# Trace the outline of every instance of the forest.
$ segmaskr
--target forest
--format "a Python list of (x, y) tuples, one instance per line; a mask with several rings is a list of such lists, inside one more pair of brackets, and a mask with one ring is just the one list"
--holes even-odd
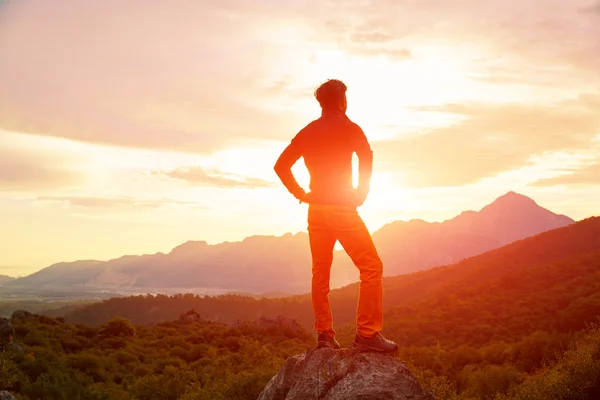
[(255, 399), (286, 358), (312, 347), (312, 337), (299, 326), (281, 320), (263, 320), (258, 323), (242, 323), (232, 326), (203, 320), (192, 310), (174, 321), (161, 323), (153, 326), (135, 326), (125, 319), (116, 318), (99, 327), (66, 323), (60, 318), (38, 316), (14, 322), (15, 332), (23, 351), (8, 351), (0, 354), (0, 390), (6, 389), (14, 393), (17, 399), (95, 400), (106, 399), (122, 400), (139, 399), (204, 400)]
[[(592, 218), (570, 226), (538, 235), (452, 265), (403, 276), (385, 278), (384, 334), (400, 344), (399, 358), (438, 399), (487, 399), (492, 400), (525, 399), (600, 399), (600, 218)], [(63, 316), (42, 315), (15, 323), (15, 339), (25, 350), (21, 353), (3, 353), (0, 388), (9, 389), (22, 399), (254, 399), (286, 358), (314, 346), (310, 298), (306, 295), (280, 299), (260, 299), (231, 295), (213, 297), (182, 294), (174, 296), (151, 295), (112, 299), (80, 308)], [(353, 337), (357, 284), (331, 292), (336, 328), (342, 346), (350, 346)]]

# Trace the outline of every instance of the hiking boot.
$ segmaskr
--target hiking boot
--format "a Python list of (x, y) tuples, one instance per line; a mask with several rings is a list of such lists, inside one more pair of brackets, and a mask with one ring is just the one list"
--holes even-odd
[(339, 349), (340, 345), (335, 338), (325, 333), (318, 333), (318, 339), (317, 348), (326, 348)]
[(394, 342), (385, 338), (381, 333), (376, 333), (373, 337), (367, 338), (363, 337), (357, 333), (356, 333), (353, 345), (357, 350), (362, 351), (369, 351), (385, 353), (398, 353), (398, 345)]

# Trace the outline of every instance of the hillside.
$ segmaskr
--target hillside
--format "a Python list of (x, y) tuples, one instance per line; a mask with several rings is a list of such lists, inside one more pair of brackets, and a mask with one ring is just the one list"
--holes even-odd
[[(306, 350), (314, 346), (314, 339), (287, 318), (266, 319), (229, 326), (204, 320), (191, 310), (175, 320), (149, 327), (132, 325), (127, 320), (116, 318), (100, 327), (68, 324), (62, 320), (41, 316), (29, 316), (13, 320), (18, 350), (0, 353), (0, 391), (8, 390), (18, 395), (19, 399), (145, 400), (155, 398), (177, 400), (254, 400), (279, 367), (293, 354), (304, 355)], [(566, 334), (538, 331), (511, 343), (504, 342), (502, 336), (495, 342), (483, 347), (460, 346), (453, 349), (444, 344), (426, 347), (402, 347), (398, 358), (409, 367), (426, 390), (433, 392), (438, 400), (471, 400), (476, 399), (527, 400), (596, 400), (600, 393), (598, 359), (600, 355), (600, 326), (596, 325), (585, 331)], [(365, 364), (365, 355), (357, 356), (355, 361), (363, 371), (388, 374), (374, 365)], [(388, 369), (401, 363), (388, 356), (379, 356)], [(356, 368), (327, 383), (332, 386), (342, 378), (348, 378)], [(284, 373), (295, 374), (296, 368), (287, 368)], [(341, 350), (336, 357), (352, 353)], [(324, 371), (327, 378), (331, 366)]]
[(286, 358), (312, 347), (313, 341), (308, 333), (284, 320), (262, 320), (233, 327), (200, 319), (191, 311), (174, 320), (153, 327), (135, 326), (122, 319), (115, 319), (100, 327), (66, 324), (59, 320), (39, 315), (12, 321), (19, 345), (25, 350), (5, 354), (0, 348), (0, 390), (10, 390), (23, 400), (57, 400), (62, 399), (99, 400), (103, 399), (118, 400), (255, 400), (262, 389)]
[[(517, 399), (544, 399), (544, 393), (567, 393), (560, 399), (567, 399), (570, 390), (580, 390), (582, 399), (594, 399), (600, 374), (597, 365), (599, 336), (597, 327), (587, 331), (583, 329), (600, 316), (600, 218), (591, 218), (569, 226), (527, 238), (455, 264), (402, 276), (386, 278), (385, 335), (400, 343), (400, 360), (406, 363), (419, 381), (439, 399), (495, 399), (497, 395)], [(280, 299), (257, 299), (240, 296), (202, 297), (191, 295), (174, 296), (142, 296), (112, 299), (85, 307), (66, 316), (67, 323), (102, 324), (119, 315), (140, 323), (173, 319), (183, 310), (193, 308), (205, 319), (229, 322), (234, 326), (244, 326), (238, 320), (256, 320), (266, 316), (284, 315), (288, 318), (297, 318), (310, 331), (313, 327), (309, 295)], [(357, 286), (353, 285), (331, 292), (339, 339), (343, 346), (349, 346), (352, 340)], [(85, 325), (69, 325), (81, 330)], [(555, 386), (553, 382), (561, 382), (560, 390)], [(536, 384), (542, 392), (536, 396)], [(138, 351), (138, 345), (127, 351)], [(176, 357), (186, 357), (188, 351)], [(545, 374), (537, 373), (545, 367)]]
[(15, 279), (9, 276), (4, 275), (0, 275), (0, 285), (3, 285)]
[[(384, 278), (384, 298), (386, 317), (386, 330), (402, 332), (400, 339), (406, 344), (417, 343), (430, 344), (460, 328), (446, 322), (448, 315), (475, 323), (464, 327), (483, 326), (487, 323), (501, 330), (516, 323), (513, 328), (517, 335), (547, 326), (541, 320), (549, 314), (553, 316), (552, 329), (578, 329), (600, 311), (600, 218), (591, 218), (572, 225), (524, 239), (456, 264), (396, 277)], [(66, 316), (68, 321), (94, 324), (101, 323), (119, 315), (138, 323), (152, 323), (170, 319), (187, 309), (193, 308), (206, 318), (217, 321), (232, 322), (238, 320), (283, 315), (296, 319), (307, 329), (311, 330), (313, 319), (309, 294), (281, 299), (256, 299), (243, 296), (229, 295), (214, 297), (186, 294), (175, 296), (140, 296), (111, 299), (76, 310)], [(358, 285), (353, 284), (333, 291), (330, 295), (337, 326), (354, 322)], [(402, 325), (411, 323), (414, 314), (431, 326), (433, 336)], [(464, 337), (475, 342), (489, 340), (495, 333), (487, 328), (478, 332), (482, 339)], [(507, 319), (500, 324), (497, 319), (501, 316)]]
[[(307, 234), (302, 232), (280, 236), (253, 236), (240, 241), (210, 245), (205, 242), (187, 242), (173, 249), (170, 253), (138, 256), (126, 256), (106, 262), (96, 261), (82, 261), (55, 264), (29, 276), (12, 281), (8, 285), (27, 287), (61, 287), (78, 285), (92, 287), (175, 288), (214, 288), (239, 292), (270, 292), (305, 293), (310, 290), (311, 259)], [(398, 221), (385, 226), (372, 235), (385, 265), (385, 276), (391, 276), (425, 269), (435, 266), (454, 263), (466, 258), (535, 234), (571, 224), (573, 220), (546, 210), (527, 197), (510, 192), (477, 212), (471, 210), (441, 224), (415, 220), (407, 222)], [(331, 281), (334, 289), (358, 280), (358, 273), (343, 250), (335, 253)]]
[(530, 198), (513, 192), (509, 192), (477, 212), (467, 211), (450, 220), (440, 223), (429, 223), (419, 220), (415, 220), (407, 222), (399, 221), (386, 225), (372, 235), (385, 265), (385, 276), (392, 276), (425, 269), (436, 266), (455, 263), (461, 260), (533, 235), (568, 225), (575, 221), (563, 215), (557, 215), (538, 205)]

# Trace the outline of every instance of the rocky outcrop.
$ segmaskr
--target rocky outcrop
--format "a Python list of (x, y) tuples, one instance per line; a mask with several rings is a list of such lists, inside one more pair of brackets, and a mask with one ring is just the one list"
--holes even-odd
[(278, 374), (272, 378), (260, 395), (258, 400), (367, 400), (434, 400), (434, 396), (430, 392), (425, 391), (408, 369), (405, 364), (389, 355), (359, 352), (353, 349), (334, 350), (330, 349), (313, 349), (304, 354), (297, 355), (286, 360)]
[(9, 392), (5, 391), (0, 391), (0, 400), (16, 400)]

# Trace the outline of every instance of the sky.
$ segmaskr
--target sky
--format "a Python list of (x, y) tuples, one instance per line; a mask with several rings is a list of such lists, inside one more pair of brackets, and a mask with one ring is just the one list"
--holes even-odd
[[(477, 210), (510, 190), (530, 196), (542, 206), (578, 220), (600, 213), (600, 1), (578, 0), (454, 0), (346, 0), (104, 0), (0, 0), (0, 273), (20, 277), (60, 261), (115, 258), (125, 254), (163, 253), (188, 240), (235, 241), (251, 235), (275, 235), (306, 230), (306, 205), (301, 205), (285, 190), (272, 169), (277, 157), (298, 131), (321, 114), (313, 89), (329, 78), (341, 79), (348, 85), (348, 116), (363, 128), (375, 153), (371, 194), (360, 212), (371, 231), (397, 219), (446, 220), (468, 209)], [(306, 188), (308, 175), (302, 161), (292, 169)]]

